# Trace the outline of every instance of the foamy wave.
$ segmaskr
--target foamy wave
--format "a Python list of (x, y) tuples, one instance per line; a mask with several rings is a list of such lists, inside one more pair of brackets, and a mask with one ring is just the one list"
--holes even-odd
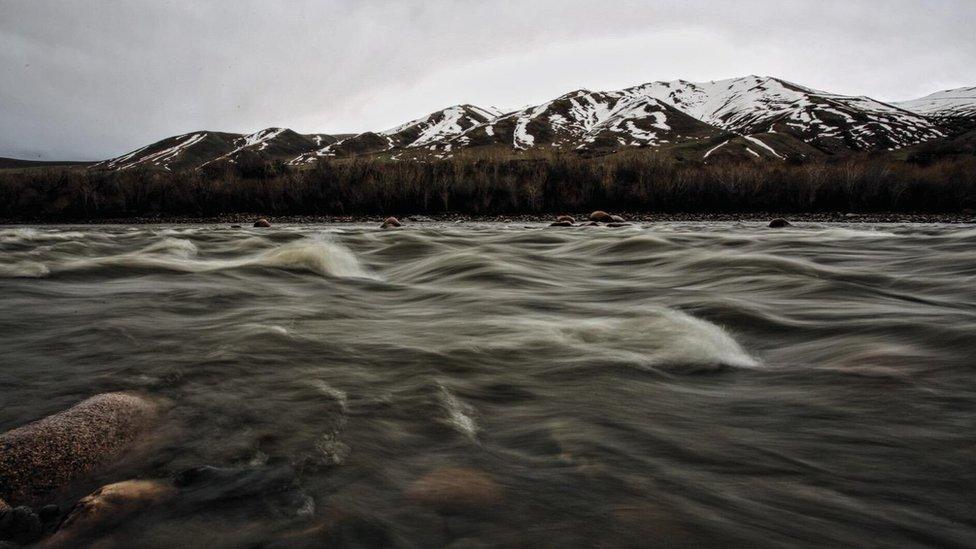
[(0, 263), (0, 278), (40, 278), (48, 276), (50, 270), (43, 264), (38, 262), (26, 261), (5, 265)]
[(551, 347), (544, 352), (554, 353), (572, 362), (589, 365), (595, 360), (618, 362), (654, 369), (714, 370), (724, 368), (754, 368), (760, 366), (760, 362), (747, 353), (732, 336), (719, 326), (679, 311), (662, 308), (650, 310), (642, 316), (629, 318), (552, 319), (524, 318), (499, 321), (499, 330), (505, 332), (504, 336), (486, 328), (486, 333), (491, 333), (490, 341), (457, 341), (466, 348), (474, 347), (485, 353), (496, 353), (500, 351), (521, 351)]
[[(305, 239), (241, 258), (223, 259), (206, 259), (198, 257), (200, 252), (196, 244), (186, 239), (168, 237), (134, 252), (102, 257), (69, 260), (58, 264), (23, 266), (17, 267), (18, 276), (45, 276), (52, 272), (81, 272), (108, 268), (118, 270), (162, 271), (197, 273), (251, 267), (267, 267), (293, 271), (308, 272), (323, 276), (342, 278), (370, 278), (374, 277), (359, 262), (353, 253), (339, 244), (322, 239)], [(0, 269), (0, 276), (15, 276), (6, 274)]]
[(446, 423), (457, 431), (471, 438), (476, 436), (478, 429), (477, 424), (470, 414), (472, 413), (471, 408), (463, 403), (449, 390), (441, 384), (438, 384), (438, 400), (441, 406), (447, 414)]
[(344, 278), (369, 278), (370, 276), (352, 252), (346, 248), (332, 242), (314, 241), (301, 241), (270, 250), (257, 258), (243, 264), (249, 264), (280, 268), (290, 270), (309, 271), (320, 275)]

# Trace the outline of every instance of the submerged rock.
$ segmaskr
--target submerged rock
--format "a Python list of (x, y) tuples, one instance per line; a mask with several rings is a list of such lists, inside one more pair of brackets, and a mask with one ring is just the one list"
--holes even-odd
[(254, 222), (253, 226), (256, 227), (264, 228), (268, 228), (272, 226), (270, 222), (266, 219), (264, 218), (260, 218)]
[(295, 470), (289, 466), (271, 466), (256, 468), (222, 467), (204, 466), (183, 471), (176, 476), (173, 483), (181, 490), (180, 499), (183, 504), (194, 505), (203, 510), (233, 506), (242, 512), (250, 512), (256, 515), (265, 516), (269, 513), (279, 516), (308, 519), (314, 514), (315, 501), (301, 489)]
[(119, 457), (158, 417), (159, 407), (155, 402), (138, 395), (126, 393), (106, 393), (89, 398), (71, 408), (0, 435), (0, 496), (15, 504), (35, 504), (98, 467)]
[(402, 224), (396, 217), (390, 216), (384, 220), (380, 228), (400, 227)]
[(231, 229), (240, 229), (243, 227), (240, 225), (235, 224), (230, 226)]
[(604, 211), (597, 210), (591, 213), (589, 217), (590, 221), (603, 222), (609, 222), (613, 220), (611, 215)]
[(548, 226), (553, 227), (572, 227), (574, 223), (567, 221), (557, 221), (552, 223)]
[(786, 219), (782, 218), (775, 218), (769, 222), (768, 227), (773, 228), (780, 228), (793, 226)]
[(571, 224), (575, 224), (576, 223), (576, 219), (571, 216), (567, 215), (561, 215), (556, 218), (556, 222), (567, 222)]
[(483, 508), (497, 505), (503, 501), (503, 490), (490, 476), (480, 470), (468, 468), (441, 468), (433, 471), (414, 481), (405, 491), (406, 498), (413, 502), (432, 506), (444, 510), (454, 510), (468, 508)]
[(170, 483), (156, 480), (129, 480), (104, 486), (79, 501), (64, 520), (58, 530), (45, 544), (50, 547), (75, 546), (82, 540), (93, 533), (122, 522), (134, 514), (167, 501), (177, 495), (177, 490)]
[(631, 224), (626, 222), (610, 222), (612, 223), (607, 223), (606, 226), (612, 228), (617, 228), (622, 227), (631, 226)]

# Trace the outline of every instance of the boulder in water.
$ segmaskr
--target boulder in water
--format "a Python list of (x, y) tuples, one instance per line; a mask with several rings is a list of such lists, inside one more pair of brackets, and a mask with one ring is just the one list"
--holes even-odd
[(450, 510), (492, 507), (503, 501), (503, 489), (488, 475), (480, 470), (468, 468), (441, 468), (433, 471), (414, 481), (406, 490), (405, 494), (408, 499), (416, 503), (425, 504), (444, 510)]
[(768, 227), (773, 228), (781, 228), (793, 226), (786, 219), (782, 218), (775, 218), (769, 222)]
[(629, 226), (631, 226), (631, 224), (626, 222), (612, 222), (606, 224), (607, 227), (614, 228)]
[(604, 211), (597, 210), (591, 213), (589, 217), (590, 221), (603, 222), (609, 222), (613, 220), (611, 215)]
[(384, 220), (380, 228), (384, 229), (392, 227), (398, 227), (402, 226), (401, 222), (395, 217), (391, 216)]
[(571, 216), (567, 215), (561, 215), (556, 218), (556, 222), (567, 222), (571, 224), (575, 224), (576, 222), (575, 218)]
[(553, 227), (572, 227), (574, 223), (567, 221), (557, 221), (552, 223), (548, 226)]
[(617, 223), (625, 223), (626, 221), (622, 216), (616, 215), (611, 215), (610, 218), (612, 222)]
[(37, 503), (98, 467), (119, 457), (158, 417), (159, 405), (143, 396), (127, 393), (105, 393), (87, 399), (71, 408), (0, 435), (0, 496), (16, 505)]
[(169, 483), (156, 480), (129, 480), (104, 486), (80, 500), (70, 512), (54, 535), (48, 541), (48, 546), (75, 546), (87, 536), (106, 527), (119, 523), (138, 512), (166, 501), (175, 496), (178, 490)]
[(267, 228), (271, 227), (271, 223), (265, 218), (261, 218), (257, 220), (256, 220), (253, 225), (254, 227)]

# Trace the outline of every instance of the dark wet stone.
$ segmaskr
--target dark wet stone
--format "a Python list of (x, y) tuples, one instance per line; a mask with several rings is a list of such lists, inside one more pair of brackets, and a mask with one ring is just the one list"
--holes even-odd
[(610, 218), (612, 222), (619, 223), (623, 223), (627, 221), (621, 216), (617, 215), (616, 215), (611, 215)]
[(607, 223), (606, 226), (612, 228), (616, 228), (628, 226), (631, 226), (631, 224), (626, 222), (610, 222), (612, 223)]
[(260, 218), (254, 222), (253, 226), (256, 227), (264, 228), (268, 228), (272, 226), (270, 222), (266, 219), (264, 218)]
[(59, 518), (61, 512), (59, 506), (55, 504), (50, 504), (44, 506), (37, 510), (38, 517), (46, 524), (49, 524), (55, 521)]
[(782, 218), (775, 218), (769, 222), (768, 227), (773, 228), (778, 228), (789, 227), (792, 225), (786, 219)]
[(552, 223), (548, 226), (553, 227), (570, 227), (574, 224), (568, 221), (557, 221)]
[(557, 217), (556, 221), (559, 222), (567, 222), (571, 224), (575, 224), (576, 223), (576, 219), (571, 216), (567, 215), (561, 215)]
[(590, 221), (604, 222), (608, 222), (612, 221), (612, 216), (604, 211), (597, 210), (591, 213), (589, 217)]
[(20, 544), (28, 544), (38, 540), (44, 532), (42, 521), (33, 510), (25, 506), (19, 506), (4, 512), (0, 518), (0, 540), (14, 542)]
[(243, 227), (240, 225), (231, 225), (230, 228), (235, 229), (240, 229)]

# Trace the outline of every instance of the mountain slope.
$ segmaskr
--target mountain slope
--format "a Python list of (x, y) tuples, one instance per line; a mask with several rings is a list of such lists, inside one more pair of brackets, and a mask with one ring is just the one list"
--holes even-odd
[(293, 159), (291, 164), (301, 164), (313, 162), (320, 157), (338, 157), (380, 153), (400, 149), (420, 148), (448, 140), (477, 125), (496, 118), (500, 114), (493, 110), (469, 105), (457, 105), (440, 110), (423, 117), (382, 132), (365, 132), (336, 142)]
[(540, 105), (525, 108), (473, 127), (455, 138), (435, 146), (435, 150), (445, 153), (461, 148), (491, 146), (509, 147), (515, 150), (525, 150), (542, 147), (562, 148), (572, 150), (596, 150), (623, 147), (654, 147), (713, 137), (722, 131), (692, 118), (668, 105), (656, 100), (643, 97), (631, 97), (621, 92), (593, 92), (586, 90), (577, 90)]
[(171, 171), (199, 168), (209, 164), (224, 161), (234, 163), (243, 159), (272, 160), (287, 161), (303, 153), (337, 141), (334, 137), (323, 134), (302, 135), (285, 128), (269, 128), (250, 134), (240, 134), (205, 131), (193, 132), (164, 139), (121, 156), (94, 164), (93, 169), (123, 170), (138, 167)]
[(771, 77), (750, 76), (741, 78), (692, 84), (682, 80), (671, 82), (653, 82), (625, 90), (629, 94), (656, 98), (708, 124), (745, 135), (763, 132), (788, 134), (827, 154), (874, 149), (895, 149), (944, 136), (938, 125), (925, 117), (870, 98), (839, 95), (815, 90)]
[(941, 118), (952, 118), (957, 117), (976, 118), (976, 87), (965, 87), (940, 91), (918, 99), (893, 103), (896, 107), (926, 116)]

